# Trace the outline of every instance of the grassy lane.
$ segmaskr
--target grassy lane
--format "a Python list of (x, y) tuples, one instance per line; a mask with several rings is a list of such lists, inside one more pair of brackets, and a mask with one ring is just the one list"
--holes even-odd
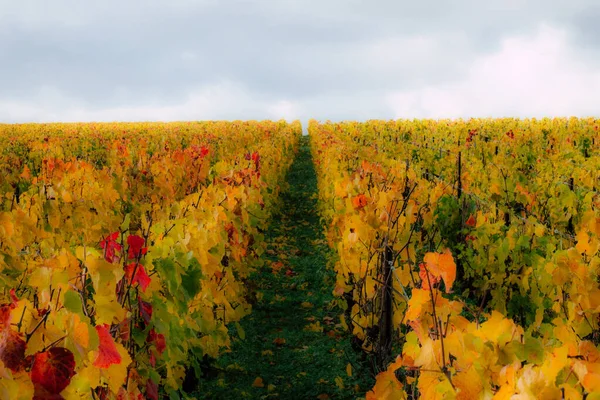
[(316, 179), (307, 137), (303, 137), (300, 151), (288, 175), (289, 191), (283, 194), (282, 214), (275, 216), (266, 238), (268, 245), (265, 267), (252, 276), (252, 283), (259, 297), (251, 315), (240, 322), (246, 339), (236, 339), (230, 352), (220, 357), (216, 368), (201, 381), (198, 397), (210, 399), (234, 399), (239, 398), (262, 399), (274, 398), (289, 399), (351, 399), (363, 397), (373, 382), (366, 369), (361, 366), (358, 356), (350, 347), (350, 339), (339, 324), (341, 309), (330, 307), (335, 276), (326, 269), (328, 248), (325, 241), (317, 212)]

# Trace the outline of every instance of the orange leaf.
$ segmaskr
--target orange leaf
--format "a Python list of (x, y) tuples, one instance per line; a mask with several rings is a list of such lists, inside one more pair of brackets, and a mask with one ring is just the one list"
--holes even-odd
[(420, 276), (422, 282), (421, 284), (421, 288), (425, 290), (431, 290), (430, 284), (432, 286), (440, 282), (440, 278), (441, 277), (432, 275), (431, 272), (427, 273), (424, 263), (420, 263), (419, 266), (420, 270), (419, 271), (419, 278)]
[(284, 266), (284, 264), (280, 261), (279, 261), (271, 264), (271, 266), (273, 274), (277, 274)]
[(444, 253), (427, 253), (424, 258), (424, 260), (430, 273), (434, 276), (443, 278), (446, 288), (446, 293), (450, 293), (453, 284), (456, 277), (456, 265), (448, 248)]
[(395, 400), (406, 399), (406, 394), (400, 381), (396, 378), (395, 371), (402, 366), (402, 358), (400, 356), (395, 362), (388, 366), (387, 370), (378, 374), (376, 378), (376, 383), (372, 390), (366, 394), (366, 400), (378, 400), (383, 399), (390, 400), (394, 399)]
[(352, 202), (353, 206), (355, 209), (359, 209), (363, 208), (368, 204), (369, 198), (363, 194), (360, 194), (352, 198)]
[(265, 385), (262, 378), (261, 377), (257, 377), (254, 381), (252, 385), (254, 387), (261, 388), (265, 387)]
[(475, 227), (476, 225), (476, 220), (474, 216), (472, 215), (470, 215), (470, 216), (467, 220), (465, 224), (470, 227)]
[(431, 296), (429, 290), (423, 289), (416, 289), (416, 288), (412, 290), (412, 296), (408, 303), (408, 308), (406, 312), (405, 317), (406, 321), (413, 321), (419, 319), (425, 306), (428, 310)]

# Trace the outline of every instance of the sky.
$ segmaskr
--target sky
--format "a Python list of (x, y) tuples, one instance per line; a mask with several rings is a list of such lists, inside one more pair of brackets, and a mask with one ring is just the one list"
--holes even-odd
[(197, 0), (114, 0), (92, 1), (70, 0), (0, 0), (0, 122), (187, 120), (225, 119), (350, 120), (420, 118), (598, 116), (600, 107), (600, 3), (596, 0), (411, 0)]

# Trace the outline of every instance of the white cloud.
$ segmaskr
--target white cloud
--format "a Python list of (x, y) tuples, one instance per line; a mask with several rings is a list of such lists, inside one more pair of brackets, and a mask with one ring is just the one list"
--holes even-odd
[(419, 117), (442, 118), (501, 116), (541, 116), (598, 115), (597, 94), (600, 90), (600, 71), (589, 65), (571, 49), (568, 33), (564, 30), (542, 24), (534, 34), (517, 36), (504, 39), (498, 52), (477, 57), (469, 68), (465, 78), (456, 82), (435, 86), (425, 86), (414, 90), (393, 92), (387, 96), (387, 103), (393, 111), (395, 118), (412, 118)]
[(163, 105), (156, 99), (152, 100), (149, 105), (143, 105), (94, 109), (79, 100), (62, 95), (57, 89), (50, 87), (42, 87), (35, 99), (24, 102), (0, 100), (0, 120), (4, 122), (36, 122), (59, 121), (67, 122), (78, 121), (166, 121), (222, 119), (294, 119), (298, 114), (298, 105), (288, 100), (267, 101), (254, 98), (240, 85), (229, 82), (222, 83), (201, 87), (191, 91), (183, 101), (177, 104)]
[(198, 60), (199, 57), (198, 56), (195, 52), (191, 51), (185, 51), (181, 53), (180, 57), (182, 61), (187, 62), (192, 62)]
[(299, 118), (300, 112), (298, 105), (294, 103), (287, 100), (282, 100), (268, 106), (267, 110), (273, 117), (273, 119), (280, 119), (293, 120)]

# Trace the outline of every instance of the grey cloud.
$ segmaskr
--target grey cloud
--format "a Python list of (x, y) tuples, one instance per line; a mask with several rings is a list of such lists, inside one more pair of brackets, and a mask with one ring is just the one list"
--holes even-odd
[[(1, 101), (33, 102), (47, 91), (58, 91), (64, 98), (77, 99), (85, 109), (96, 110), (119, 107), (172, 105), (183, 103), (196, 90), (224, 82), (235, 82), (250, 97), (266, 102), (285, 100), (301, 104), (304, 114), (353, 118), (355, 114), (387, 114), (384, 98), (387, 92), (412, 91), (422, 87), (449, 84), (467, 77), (472, 63), (480, 57), (500, 51), (504, 38), (519, 35), (534, 34), (540, 23), (552, 24), (572, 31), (573, 48), (583, 51), (594, 46), (594, 36), (598, 31), (593, 17), (600, 13), (593, 0), (556, 1), (495, 0), (490, 2), (428, 0), (420, 1), (312, 0), (218, 1), (164, 0), (83, 2), (72, 0), (39, 1), (31, 0), (12, 1), (2, 0), (0, 6), (0, 70)], [(590, 52), (586, 62), (597, 63), (598, 58)]]

